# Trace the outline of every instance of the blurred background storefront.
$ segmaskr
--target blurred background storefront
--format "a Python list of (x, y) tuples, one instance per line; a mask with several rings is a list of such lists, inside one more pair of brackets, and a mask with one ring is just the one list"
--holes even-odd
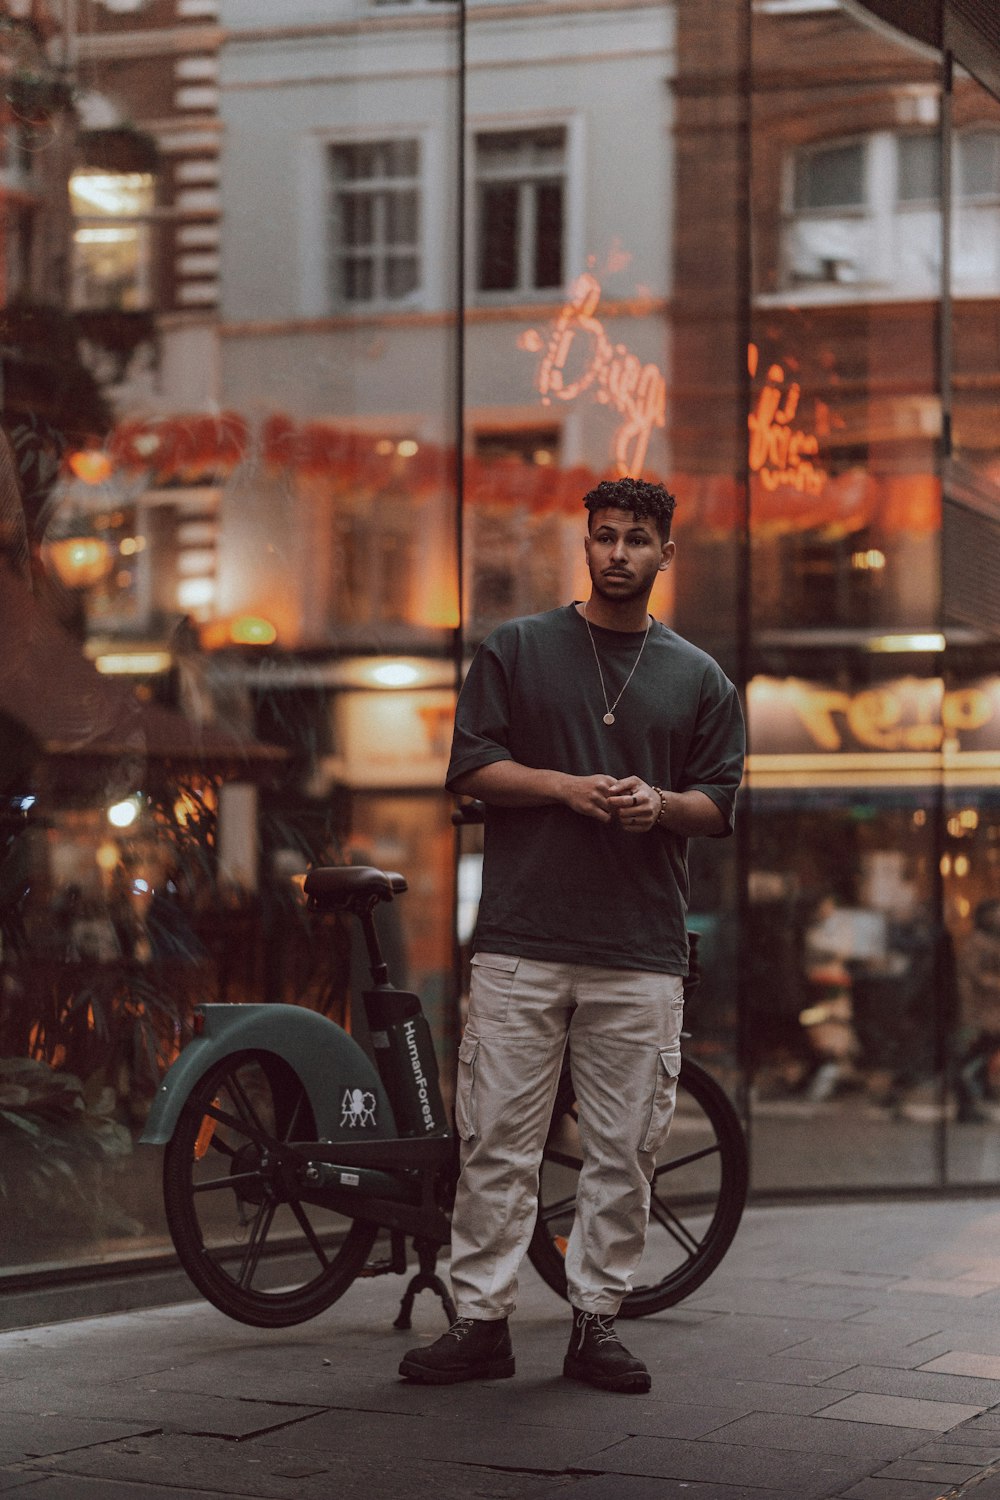
[(306, 918), (300, 884), (310, 862), (364, 861), (404, 870), (411, 890), (385, 917), (395, 979), (423, 992), (447, 1074), (456, 1044), (481, 853), (476, 829), (454, 833), (443, 783), (456, 690), (474, 647), (497, 622), (583, 595), (582, 495), (600, 477), (632, 472), (676, 490), (679, 563), (652, 602), (658, 615), (717, 656), (745, 694), (752, 747), (737, 839), (692, 848), (692, 914), (705, 962), (689, 1043), (745, 1108), (757, 1193), (995, 1187), (1000, 1102), (1000, 26), (984, 1), (717, 0), (201, 0), (5, 0), (2, 4), (0, 618), (0, 1283), (167, 1259), (156, 1162), (134, 1146), (160, 1073), (183, 1042), (197, 1000), (286, 1000), (345, 1017), (362, 971), (350, 930)]

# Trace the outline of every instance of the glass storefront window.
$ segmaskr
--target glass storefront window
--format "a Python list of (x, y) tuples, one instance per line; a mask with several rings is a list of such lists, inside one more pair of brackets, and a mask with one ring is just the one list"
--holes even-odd
[[(991, 962), (993, 888), (1000, 854), (1000, 718), (992, 647), (1000, 628), (1000, 222), (1000, 103), (979, 77), (848, 0), (685, 0), (512, 13), (485, 0), (330, 0), (179, 0), (177, 5), (89, 7), (85, 80), (67, 80), (16, 17), (4, 32), (3, 429), (0, 451), (0, 731), (0, 1191), (20, 1206), (4, 1265), (80, 1261), (165, 1246), (154, 1169), (133, 1149), (158, 1076), (188, 1035), (193, 999), (298, 1001), (343, 1021), (364, 974), (347, 926), (311, 927), (301, 893), (310, 862), (362, 860), (403, 868), (411, 887), (384, 926), (395, 977), (424, 993), (449, 1077), (481, 860), (479, 830), (453, 833), (443, 783), (457, 686), (470, 655), (496, 624), (585, 594), (583, 495), (604, 476), (643, 475), (677, 492), (677, 565), (659, 582), (650, 607), (745, 686), (753, 749), (737, 840), (695, 843), (689, 918), (704, 965), (689, 1045), (753, 1111), (756, 1185), (783, 1191), (984, 1181), (1000, 1083), (991, 1016), (977, 1010), (975, 961)], [(53, 1207), (45, 1160), (73, 1183), (64, 1208)], [(59, 34), (75, 10), (37, 4)]]

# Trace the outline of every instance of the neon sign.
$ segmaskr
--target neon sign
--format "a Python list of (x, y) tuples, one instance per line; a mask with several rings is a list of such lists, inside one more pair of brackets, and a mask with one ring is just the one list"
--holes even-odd
[(572, 402), (591, 390), (597, 402), (611, 407), (622, 419), (614, 438), (613, 455), (619, 475), (641, 475), (653, 429), (666, 426), (666, 380), (654, 363), (644, 364), (621, 343), (613, 344), (596, 314), (602, 291), (600, 282), (590, 273), (583, 273), (575, 282), (546, 342), (537, 330), (527, 330), (518, 340), (519, 347), (531, 352), (543, 352), (536, 380), (543, 405), (550, 405), (553, 400)]
[[(748, 419), (750, 434), (748, 461), (751, 472), (757, 474), (765, 488), (771, 491), (786, 485), (800, 492), (816, 495), (820, 493), (828, 477), (827, 471), (815, 465), (810, 458), (818, 453), (819, 444), (816, 436), (792, 425), (798, 410), (801, 392), (797, 381), (785, 387), (786, 376), (782, 366), (776, 363), (768, 368), (767, 380)], [(749, 365), (751, 377), (755, 376), (759, 356), (757, 346), (749, 345)]]
[[(792, 724), (804, 729), (808, 744), (822, 751), (835, 753), (858, 749), (881, 752), (927, 752), (995, 745), (1000, 718), (1000, 680), (994, 678), (947, 692), (940, 678), (903, 678), (853, 692), (793, 678), (780, 683), (758, 677), (750, 683), (749, 703), (758, 741), (770, 753), (791, 748), (799, 741)], [(976, 738), (986, 732), (987, 741)]]

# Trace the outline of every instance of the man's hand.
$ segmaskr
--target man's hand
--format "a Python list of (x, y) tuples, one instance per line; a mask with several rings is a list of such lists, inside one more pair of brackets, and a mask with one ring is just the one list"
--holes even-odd
[(565, 776), (561, 799), (567, 807), (579, 814), (606, 823), (612, 820), (610, 793), (617, 784), (609, 775), (598, 774), (590, 776)]
[(659, 793), (635, 775), (611, 784), (608, 799), (608, 806), (626, 833), (647, 833), (654, 827), (660, 814), (661, 802)]

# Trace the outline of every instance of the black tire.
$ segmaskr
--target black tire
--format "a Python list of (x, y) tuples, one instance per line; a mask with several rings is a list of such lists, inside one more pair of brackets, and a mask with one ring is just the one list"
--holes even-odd
[(258, 1327), (285, 1327), (310, 1319), (338, 1299), (362, 1269), (378, 1231), (375, 1225), (350, 1219), (309, 1197), (293, 1172), (281, 1176), (263, 1161), (267, 1143), (315, 1140), (315, 1123), (306, 1092), (291, 1067), (271, 1054), (244, 1052), (226, 1058), (206, 1073), (187, 1098), (165, 1155), (163, 1181), (167, 1222), (180, 1262), (197, 1289), (216, 1307), (233, 1319)]
[[(641, 1317), (682, 1301), (707, 1279), (722, 1260), (738, 1229), (748, 1190), (748, 1158), (744, 1134), (737, 1114), (725, 1091), (701, 1066), (685, 1058), (679, 1081), (676, 1113), (668, 1142), (659, 1157), (652, 1185), (650, 1221), (645, 1253), (631, 1292), (624, 1298), (619, 1317)], [(581, 1157), (573, 1084), (567, 1072), (560, 1083), (540, 1175), (538, 1215), (528, 1253), (533, 1266), (552, 1289), (566, 1298), (565, 1249), (573, 1219)]]

